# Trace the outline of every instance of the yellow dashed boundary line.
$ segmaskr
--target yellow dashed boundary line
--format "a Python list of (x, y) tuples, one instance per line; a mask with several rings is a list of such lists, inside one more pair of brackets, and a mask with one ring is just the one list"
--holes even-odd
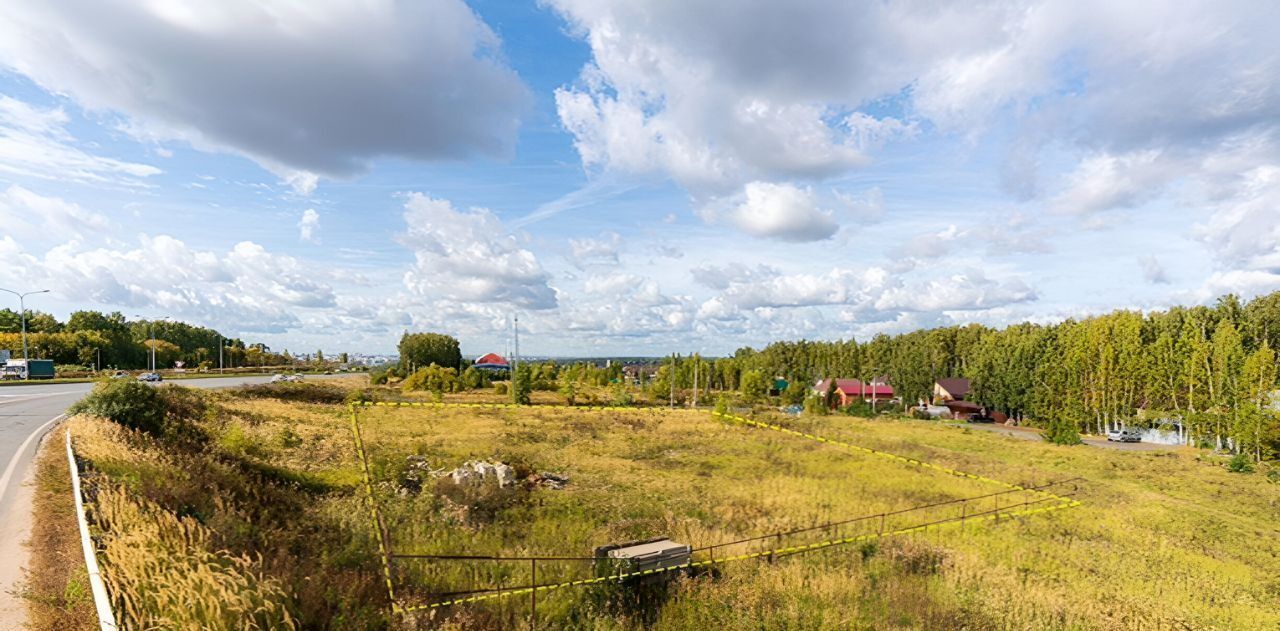
[(1013, 490), (1034, 492), (1050, 499), (1074, 502), (1078, 505), (1078, 501), (1065, 498), (1042, 490), (1032, 489), (987, 477), (950, 468), (913, 458), (873, 449), (788, 428), (774, 424), (765, 423), (734, 415), (713, 411), (712, 415), (727, 422), (771, 430), (816, 441), (923, 468), (937, 471), (953, 476), (967, 478), (996, 485)]
[(957, 518), (945, 522), (902, 528), (882, 533), (874, 533), (795, 546), (785, 547), (727, 557), (694, 562), (682, 565), (609, 576), (515, 589), (498, 593), (480, 595), (432, 603), (402, 607), (399, 611), (408, 612), (432, 609), (540, 592), (647, 576), (668, 572), (767, 557), (808, 552), (831, 547), (869, 541), (894, 536), (937, 530), (967, 522), (978, 522), (1050, 512), (1078, 505), (1080, 503), (1062, 498), (1066, 503), (1018, 511), (998, 512), (977, 517)]
[(397, 612), (400, 608), (396, 599), (391, 572), (389, 551), (376, 504), (370, 468), (359, 428), (355, 404), (349, 406), (351, 417), (351, 428), (358, 454), (360, 458), (371, 522), (376, 533), (380, 556), (382, 561), (384, 577), (393, 612)]
[(660, 410), (668, 410), (668, 408), (658, 407), (593, 406), (527, 405), (511, 404), (439, 402), (364, 401), (358, 401), (349, 404), (354, 407), (401, 407), (424, 408), (464, 408), (537, 410), (541, 409), (583, 411), (597, 411), (656, 412)]

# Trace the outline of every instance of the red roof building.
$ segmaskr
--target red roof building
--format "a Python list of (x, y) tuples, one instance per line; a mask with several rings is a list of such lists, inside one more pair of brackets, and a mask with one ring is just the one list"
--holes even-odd
[(474, 364), (475, 368), (500, 369), (504, 370), (509, 369), (509, 364), (506, 359), (495, 353), (490, 353), (480, 357), (475, 360)]
[[(893, 399), (895, 395), (893, 387), (888, 384), (884, 377), (867, 383), (857, 379), (835, 379), (836, 388), (835, 393), (838, 400), (838, 406), (844, 407), (860, 399), (866, 402), (874, 400), (881, 401), (887, 401)], [(818, 382), (813, 389), (816, 393), (825, 395), (829, 387), (829, 380), (824, 379)]]

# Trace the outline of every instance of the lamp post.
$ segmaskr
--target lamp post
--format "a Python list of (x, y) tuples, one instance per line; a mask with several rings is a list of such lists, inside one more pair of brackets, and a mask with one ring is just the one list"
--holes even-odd
[[(47, 289), (22, 293), (12, 290), (0, 288), (0, 291), (4, 291), (18, 296), (20, 301), (20, 313), (21, 329), (23, 349), (23, 360), (29, 360), (26, 332), (25, 315), (25, 296), (51, 292)], [(25, 378), (29, 380), (30, 376), (30, 370), (29, 365), (25, 373)]]
[[(150, 372), (156, 372), (156, 355), (154, 329), (154, 320), (147, 319), (149, 337), (151, 342), (150, 347), (150, 353), (149, 357), (150, 363)], [(158, 320), (168, 320), (169, 316), (166, 316), (155, 319)], [(134, 317), (139, 318), (144, 318), (146, 317), (139, 314), (135, 314)]]

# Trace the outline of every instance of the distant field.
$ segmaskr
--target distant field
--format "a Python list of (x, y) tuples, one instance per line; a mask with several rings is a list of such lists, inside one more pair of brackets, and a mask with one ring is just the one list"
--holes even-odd
[[(1048, 445), (920, 421), (864, 420), (843, 416), (756, 418), (1024, 486), (1083, 475), (1079, 508), (829, 549), (807, 554), (726, 564), (663, 589), (643, 588), (629, 595), (601, 585), (538, 593), (538, 623), (545, 628), (971, 628), (978, 629), (1277, 628), (1280, 624), (1280, 487), (1260, 475), (1236, 475), (1191, 453), (1126, 453)], [(537, 406), (512, 410), (467, 408), (370, 408), (359, 417), (390, 539), (396, 553), (588, 556), (597, 544), (665, 535), (694, 547), (1003, 490), (990, 484), (781, 433), (721, 423), (704, 410), (587, 411)], [(302, 389), (258, 390), (256, 398), (228, 393), (197, 394), (188, 416), (207, 438), (153, 440), (83, 417), (72, 423), (78, 451), (91, 462), (104, 510), (105, 571), (113, 591), (142, 622), (154, 623), (212, 584), (224, 593), (191, 621), (213, 626), (251, 614), (259, 625), (348, 628), (507, 628), (530, 623), (528, 597), (511, 597), (392, 617), (341, 388), (336, 385), (313, 402), (300, 401)], [(447, 593), (526, 584), (531, 570), (522, 564), (399, 560), (392, 578), (404, 603), (428, 603)], [(444, 471), (474, 458), (510, 463), (521, 474), (548, 472), (569, 477), (567, 487), (465, 493), (424, 474), (420, 491), (410, 479), (410, 463)], [(590, 568), (569, 561), (539, 565), (539, 582), (589, 577)], [(819, 531), (777, 540), (790, 545), (860, 533), (854, 524), (843, 531)], [(776, 543), (764, 540), (734, 550), (762, 549)]]

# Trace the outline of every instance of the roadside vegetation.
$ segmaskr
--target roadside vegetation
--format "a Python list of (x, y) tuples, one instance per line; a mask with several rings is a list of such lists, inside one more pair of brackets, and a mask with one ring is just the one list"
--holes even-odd
[[(128, 320), (121, 312), (75, 311), (64, 323), (48, 313), (29, 310), (26, 317), (28, 347), (33, 358), (54, 360), (57, 375), (71, 377), (93, 377), (95, 372), (110, 369), (146, 369), (154, 350), (156, 368), (170, 367), (179, 361), (192, 371), (208, 371), (219, 367), (220, 346), (223, 368), (246, 370), (285, 367), (297, 369), (326, 369), (349, 361), (345, 353), (326, 359), (322, 350), (299, 357), (286, 351), (275, 352), (266, 345), (224, 336), (216, 330), (172, 320)], [(0, 350), (9, 350), (14, 358), (22, 357), (21, 320), (17, 311), (0, 308)]]
[[(843, 414), (785, 416), (759, 408), (758, 419), (1015, 483), (1035, 484), (1082, 475), (1081, 508), (790, 557), (721, 565), (716, 571), (637, 591), (597, 586), (538, 594), (539, 624), (545, 628), (902, 628), (1041, 629), (1274, 628), (1280, 624), (1280, 490), (1265, 464), (1254, 474), (1235, 473), (1229, 460), (1189, 449), (1165, 453), (1124, 453), (1022, 441), (953, 425), (881, 415), (874, 420)], [(392, 617), (342, 398), (505, 402), (511, 396), (486, 389), (352, 385), (348, 382), (280, 384), (219, 393), (195, 392), (171, 385), (157, 389), (150, 416), (133, 411), (108, 421), (114, 407), (90, 401), (70, 424), (86, 476), (109, 589), (131, 628), (420, 628), (503, 629), (529, 624), (528, 598), (502, 599)], [(978, 481), (949, 476), (775, 432), (725, 424), (704, 411), (644, 407), (650, 395), (632, 388), (575, 380), (574, 398), (609, 402), (621, 392), (633, 398), (634, 411), (565, 410), (563, 381), (530, 368), (532, 407), (513, 409), (449, 408), (365, 408), (360, 421), (396, 552), (589, 556), (594, 545), (662, 535), (697, 546), (996, 490)], [(401, 598), (417, 603), (448, 593), (530, 580), (526, 564), (461, 567), (459, 563), (406, 559), (395, 566)], [(458, 484), (450, 474), (470, 461), (509, 465), (513, 485)], [(539, 581), (582, 576), (580, 563), (540, 564)]]
[(32, 507), (32, 529), (29, 541), (30, 554), (25, 580), (20, 592), (27, 605), (27, 626), (32, 631), (89, 631), (99, 628), (83, 556), (62, 432), (53, 432), (44, 442), (36, 458)]

